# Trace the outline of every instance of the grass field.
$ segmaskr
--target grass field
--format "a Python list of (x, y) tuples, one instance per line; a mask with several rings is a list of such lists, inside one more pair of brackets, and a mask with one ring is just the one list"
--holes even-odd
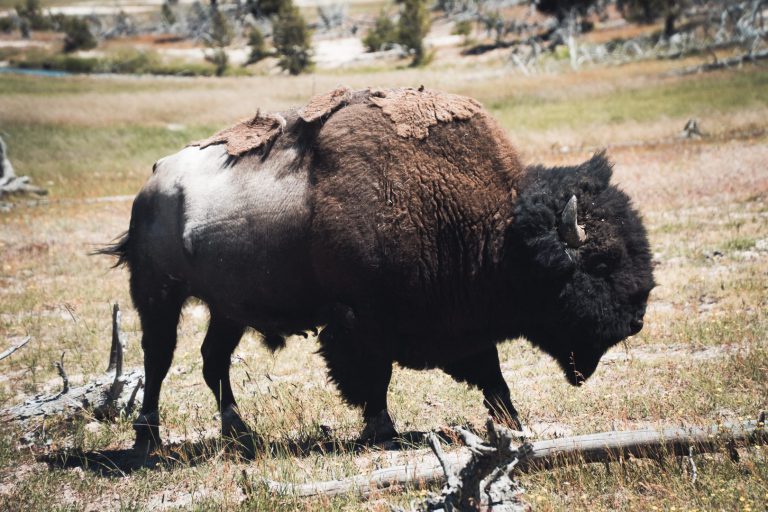
[[(1, 77), (0, 82), (0, 126), (17, 172), (50, 189), (50, 198), (33, 206), (21, 197), (11, 211), (0, 215), (0, 350), (18, 336), (31, 335), (33, 342), (0, 364), (0, 408), (15, 404), (30, 394), (56, 391), (61, 384), (51, 363), (65, 351), (65, 365), (74, 386), (104, 370), (110, 339), (110, 302), (123, 305), (128, 366), (141, 365), (138, 322), (129, 302), (126, 271), (109, 269), (110, 260), (86, 254), (127, 228), (130, 200), (98, 202), (91, 199), (135, 193), (149, 174), (154, 160), (261, 108), (277, 111), (344, 82), (352, 87), (420, 85), (475, 96), (501, 121), (527, 162), (574, 163), (587, 158), (594, 147), (605, 147), (616, 164), (615, 178), (633, 198), (649, 227), (658, 284), (651, 297), (644, 331), (608, 352), (593, 378), (579, 390), (568, 385), (554, 362), (520, 339), (500, 346), (503, 370), (524, 421), (540, 438), (613, 429), (702, 424), (753, 418), (768, 402), (768, 70), (754, 68), (684, 77), (666, 76), (670, 63), (652, 62), (572, 73), (518, 77), (501, 68), (452, 67), (306, 76), (231, 79), (63, 78)], [(244, 416), (254, 428), (281, 449), (244, 463), (218, 450), (214, 399), (202, 380), (200, 350), (208, 313), (200, 303), (186, 306), (176, 356), (161, 399), (164, 439), (173, 442), (201, 442), (205, 449), (195, 459), (109, 478), (91, 470), (51, 468), (38, 457), (66, 449), (99, 450), (129, 448), (133, 434), (129, 420), (101, 424), (87, 417), (68, 423), (48, 421), (49, 447), (19, 447), (20, 430), (10, 423), (0, 426), (0, 510), (59, 510), (230, 509), (389, 510), (387, 503), (405, 504), (424, 495), (424, 489), (404, 489), (363, 500), (355, 495), (308, 500), (267, 494), (258, 484), (260, 478), (297, 482), (349, 476), (424, 456), (424, 446), (408, 451), (365, 450), (293, 455), (287, 449), (296, 442), (324, 439), (352, 440), (362, 423), (328, 383), (315, 340), (290, 339), (287, 348), (273, 356), (260, 346), (258, 334), (248, 333), (237, 350), (232, 379)], [(768, 497), (768, 448), (744, 451), (739, 464), (720, 456), (698, 457), (699, 480), (693, 485), (685, 467), (674, 460), (574, 467), (520, 477), (534, 510), (764, 510)], [(453, 424), (483, 424), (481, 394), (436, 371), (418, 372), (396, 368), (390, 390), (390, 406), (401, 431), (434, 429)], [(697, 117), (706, 136), (694, 142), (677, 138), (686, 119)]]

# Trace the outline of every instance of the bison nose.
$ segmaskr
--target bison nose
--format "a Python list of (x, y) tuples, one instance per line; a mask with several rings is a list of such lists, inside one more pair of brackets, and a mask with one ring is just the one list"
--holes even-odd
[(644, 323), (642, 318), (636, 318), (630, 322), (630, 335), (634, 335), (640, 332), (643, 327)]

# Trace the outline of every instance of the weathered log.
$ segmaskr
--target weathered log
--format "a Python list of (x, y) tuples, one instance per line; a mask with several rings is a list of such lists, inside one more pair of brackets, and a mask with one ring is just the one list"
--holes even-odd
[[(760, 420), (741, 423), (729, 423), (707, 427), (675, 427), (658, 430), (648, 429), (623, 432), (614, 431), (540, 441), (531, 444), (531, 454), (517, 465), (516, 470), (529, 472), (545, 470), (565, 465), (626, 460), (631, 457), (638, 458), (658, 458), (666, 456), (688, 456), (692, 447), (695, 453), (710, 453), (734, 449), (739, 446), (764, 444), (768, 441), (764, 413)], [(442, 464), (432, 455), (426, 455), (422, 461), (381, 469), (366, 475), (359, 475), (347, 479), (299, 484), (282, 483), (268, 480), (263, 483), (274, 493), (287, 494), (303, 497), (318, 495), (330, 496), (354, 492), (366, 496), (375, 491), (395, 486), (424, 486), (445, 480)], [(465, 465), (471, 456), (467, 448), (445, 455), (443, 462), (452, 465)]]
[(124, 373), (123, 364), (123, 355), (124, 347), (120, 330), (120, 314), (119, 307), (116, 303), (113, 307), (112, 322), (112, 344), (107, 372), (82, 386), (70, 387), (63, 364), (63, 353), (61, 360), (54, 363), (64, 383), (62, 391), (52, 395), (41, 394), (33, 397), (20, 404), (0, 412), (0, 417), (6, 420), (15, 421), (25, 424), (33, 420), (56, 416), (70, 418), (89, 410), (97, 419), (110, 420), (121, 414), (130, 414), (136, 401), (141, 398), (140, 391), (143, 386), (143, 371), (135, 368)]
[(22, 193), (34, 193), (40, 195), (48, 194), (46, 190), (30, 184), (30, 177), (22, 176), (17, 176), (13, 167), (7, 156), (7, 148), (5, 143), (0, 136), (0, 198), (3, 194)]

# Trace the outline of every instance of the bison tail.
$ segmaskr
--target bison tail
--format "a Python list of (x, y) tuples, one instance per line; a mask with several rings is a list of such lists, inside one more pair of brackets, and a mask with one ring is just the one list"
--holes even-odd
[(92, 255), (109, 255), (117, 258), (117, 260), (113, 267), (114, 268), (121, 266), (128, 263), (128, 258), (130, 243), (129, 231), (126, 231), (111, 243), (90, 253)]

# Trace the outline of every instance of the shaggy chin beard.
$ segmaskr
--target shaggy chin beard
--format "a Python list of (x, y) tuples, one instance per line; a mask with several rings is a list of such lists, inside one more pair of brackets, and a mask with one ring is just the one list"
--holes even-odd
[(603, 354), (590, 354), (588, 353), (576, 355), (573, 351), (568, 354), (557, 358), (558, 362), (565, 374), (567, 381), (574, 386), (580, 386), (593, 375), (598, 365)]

